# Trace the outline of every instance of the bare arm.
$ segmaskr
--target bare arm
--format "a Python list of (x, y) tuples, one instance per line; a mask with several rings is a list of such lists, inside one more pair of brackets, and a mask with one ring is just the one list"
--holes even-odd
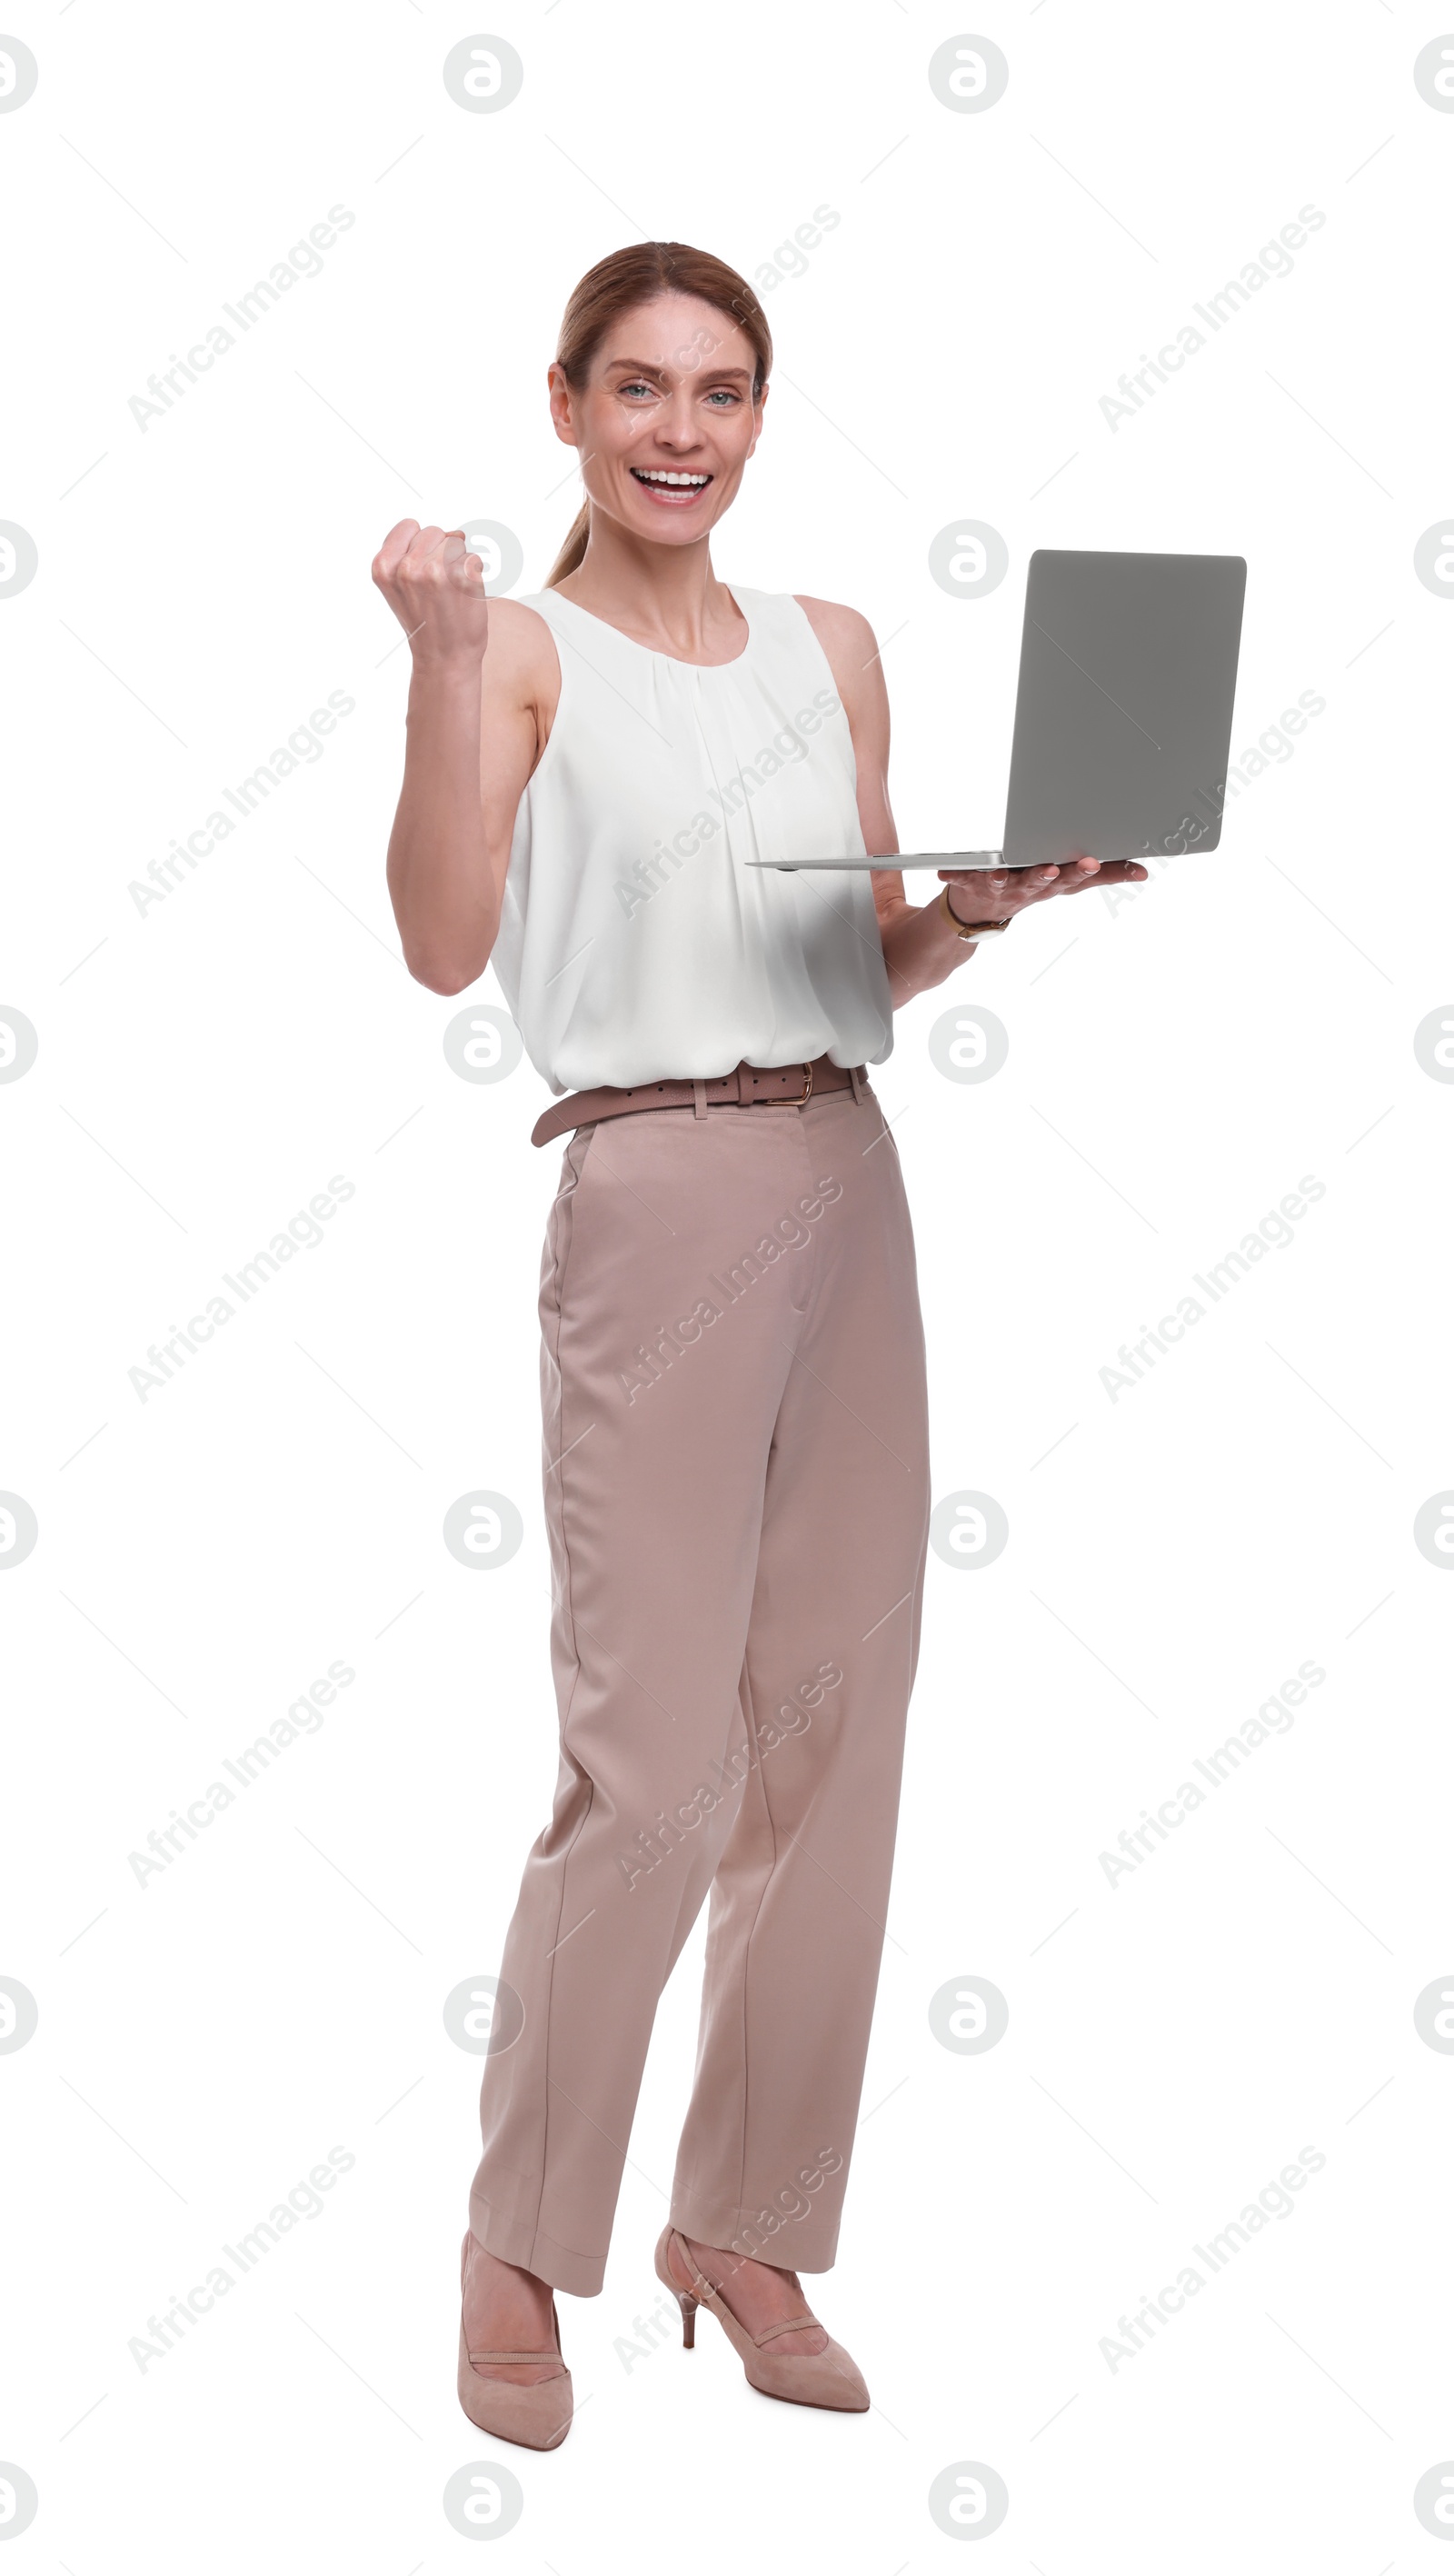
[(553, 722), (560, 677), (549, 632), (532, 611), (506, 600), (486, 601), (479, 558), (467, 553), (463, 536), (407, 521), (392, 529), (374, 562), (373, 577), (409, 637), (413, 664), (408, 702), (404, 777), (388, 850), (388, 885), (409, 972), (432, 990), (447, 994), (463, 990), (483, 973), (496, 941), (516, 810)]
[[(898, 838), (888, 798), (889, 706), (879, 650), (869, 621), (850, 607), (805, 597), (799, 600), (822, 645), (849, 722), (856, 760), (858, 813), (866, 850), (875, 855), (897, 853)], [(922, 908), (907, 902), (901, 870), (874, 871), (871, 881), (894, 1009), (939, 984), (979, 951), (948, 924), (938, 895)], [(1148, 872), (1136, 862), (1101, 863), (1090, 857), (1063, 866), (1024, 870), (941, 870), (952, 908), (963, 923), (1004, 920), (1050, 896), (1074, 893), (1088, 884), (1142, 880)]]

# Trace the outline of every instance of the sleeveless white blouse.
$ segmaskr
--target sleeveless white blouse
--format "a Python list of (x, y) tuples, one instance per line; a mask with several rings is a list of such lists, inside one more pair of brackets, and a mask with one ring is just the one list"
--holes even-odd
[(558, 709), (547, 746), (518, 806), (494, 965), (531, 1061), (556, 1092), (729, 1072), (741, 1060), (768, 1067), (827, 1055), (841, 1065), (883, 1061), (892, 1049), (892, 1006), (868, 873), (787, 874), (744, 866), (749, 858), (863, 854), (851, 733), (822, 648), (795, 598), (730, 586), (749, 628), (746, 649), (734, 662), (705, 668), (650, 650), (553, 590), (523, 599), (550, 625), (562, 671)]

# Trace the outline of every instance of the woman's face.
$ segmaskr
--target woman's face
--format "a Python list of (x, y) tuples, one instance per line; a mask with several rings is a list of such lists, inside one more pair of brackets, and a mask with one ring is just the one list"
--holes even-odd
[(551, 410), (560, 438), (580, 451), (584, 485), (592, 504), (633, 534), (654, 543), (686, 543), (702, 538), (731, 504), (760, 430), (763, 396), (753, 405), (754, 351), (743, 330), (715, 307), (690, 296), (668, 293), (636, 307), (611, 326), (596, 353), (585, 388), (573, 391), (557, 363), (550, 368)]

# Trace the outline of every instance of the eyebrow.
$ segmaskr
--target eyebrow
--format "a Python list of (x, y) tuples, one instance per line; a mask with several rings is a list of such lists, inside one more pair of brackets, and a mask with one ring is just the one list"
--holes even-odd
[[(607, 360), (608, 369), (623, 368), (626, 373), (661, 376), (673, 371), (664, 360), (636, 361), (623, 359)], [(751, 371), (744, 368), (708, 368), (703, 371), (717, 378), (734, 378), (745, 382), (751, 382)], [(682, 371), (694, 374), (700, 372), (694, 368)]]

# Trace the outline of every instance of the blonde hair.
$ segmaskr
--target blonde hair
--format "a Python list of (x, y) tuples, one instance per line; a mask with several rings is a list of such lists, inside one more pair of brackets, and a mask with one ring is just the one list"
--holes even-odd
[[(772, 338), (758, 299), (743, 278), (726, 263), (692, 246), (674, 242), (637, 243), (608, 256), (583, 276), (569, 298), (561, 325), (556, 356), (570, 387), (579, 390), (587, 380), (591, 364), (605, 334), (620, 317), (666, 291), (692, 297), (713, 306), (745, 333), (754, 352), (753, 400), (759, 399), (772, 365)], [(581, 564), (589, 538), (589, 502), (583, 503), (544, 585), (554, 587)]]

